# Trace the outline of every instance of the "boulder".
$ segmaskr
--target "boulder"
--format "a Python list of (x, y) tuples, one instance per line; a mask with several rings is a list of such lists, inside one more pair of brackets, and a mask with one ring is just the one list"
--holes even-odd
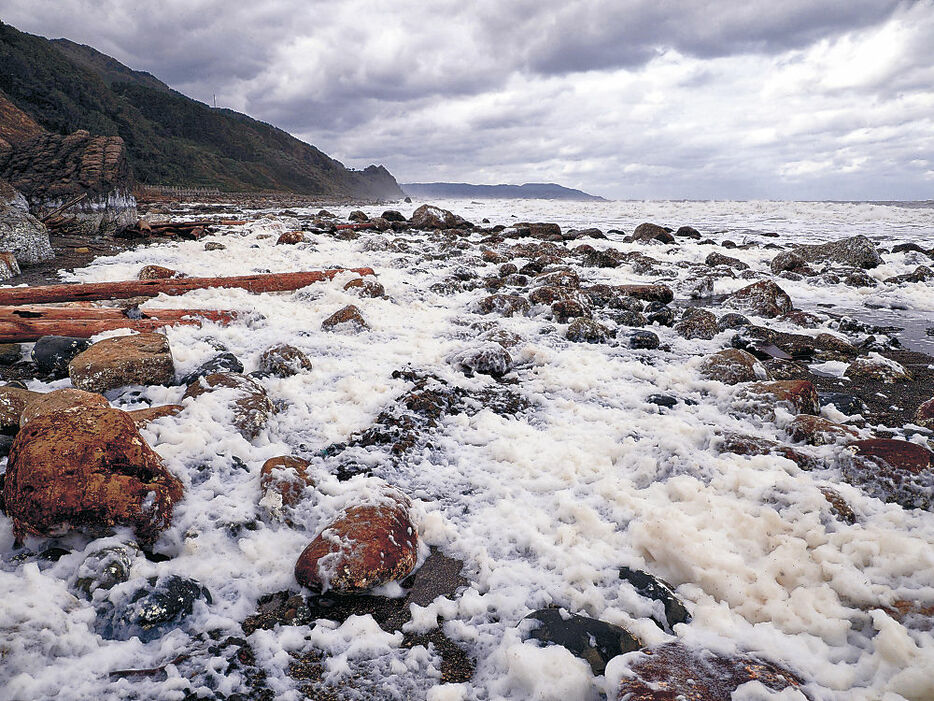
[(854, 380), (865, 379), (891, 384), (902, 382), (909, 382), (913, 379), (911, 373), (900, 364), (877, 353), (873, 352), (867, 356), (855, 358), (843, 375)]
[(306, 470), (310, 464), (307, 460), (290, 456), (278, 456), (266, 460), (260, 470), (261, 505), (276, 515), (284, 507), (292, 507), (299, 502), (306, 486), (314, 486), (314, 482)]
[(426, 204), (421, 206), (415, 210), (409, 222), (412, 227), (418, 229), (445, 229), (456, 228), (466, 223), (463, 219), (449, 211), (441, 208)]
[(663, 243), (674, 243), (675, 239), (667, 228), (651, 223), (646, 222), (641, 224), (636, 227), (631, 236), (632, 240), (638, 242), (652, 240), (657, 240)]
[(295, 567), (295, 577), (300, 584), (316, 591), (333, 591), (339, 594), (362, 593), (389, 582), (403, 579), (411, 573), (417, 562), (418, 534), (410, 513), (411, 503), (406, 496), (394, 489), (383, 489), (374, 502), (349, 507), (319, 533), (300, 555)]
[(202, 395), (220, 390), (233, 390), (230, 405), (233, 424), (244, 437), (249, 440), (256, 437), (266, 424), (270, 415), (274, 413), (275, 409), (264, 388), (252, 378), (237, 373), (223, 372), (205, 376), (190, 384), (184, 394), (183, 399), (196, 398)]
[(476, 373), (485, 374), (494, 377), (501, 377), (508, 373), (513, 367), (513, 358), (504, 346), (491, 340), (480, 345), (464, 349), (456, 352), (449, 357), (448, 362), (456, 368), (468, 375)]
[(616, 698), (620, 701), (672, 701), (683, 699), (693, 701), (729, 701), (734, 691), (748, 682), (756, 682), (768, 690), (799, 689), (803, 682), (790, 671), (753, 657), (741, 654), (724, 655), (713, 651), (691, 648), (678, 640), (644, 650), (630, 660), (625, 677), (621, 681)]
[(0, 251), (12, 253), (16, 263), (23, 266), (36, 264), (55, 257), (50, 243), (48, 230), (41, 222), (29, 213), (29, 207), (25, 197), (4, 181), (0, 179)]
[(785, 429), (791, 439), (797, 442), (815, 446), (828, 445), (839, 443), (849, 443), (859, 438), (859, 433), (853, 428), (842, 424), (836, 423), (822, 417), (813, 415), (798, 415), (788, 424)]
[(284, 378), (312, 370), (312, 363), (305, 353), (293, 346), (286, 344), (279, 344), (264, 351), (260, 358), (258, 368), (260, 372)]
[(97, 589), (110, 590), (116, 585), (125, 582), (129, 579), (132, 562), (140, 553), (134, 545), (120, 545), (103, 548), (90, 553), (78, 568), (75, 577), (75, 588), (90, 600)]
[(651, 331), (643, 330), (639, 330), (629, 334), (629, 347), (633, 349), (642, 350), (653, 350), (659, 348), (660, 342), (658, 335)]
[(914, 417), (915, 423), (926, 428), (934, 430), (934, 397), (919, 406)]
[(0, 280), (7, 280), (15, 277), (21, 274), (21, 270), (15, 255), (11, 252), (3, 251), (0, 254)]
[(577, 273), (571, 270), (559, 270), (551, 272), (543, 273), (536, 275), (532, 282), (532, 286), (536, 287), (543, 286), (551, 286), (574, 289), (579, 289), (580, 285), (580, 279)]
[(21, 429), (30, 421), (42, 415), (67, 410), (82, 410), (89, 407), (96, 408), (110, 408), (109, 403), (103, 395), (70, 388), (65, 388), (39, 395), (25, 405), (20, 418), (20, 425)]
[(770, 280), (764, 280), (750, 285), (739, 290), (730, 295), (724, 302), (724, 306), (768, 318), (774, 318), (792, 311), (793, 306), (790, 297), (777, 284)]
[(174, 505), (184, 496), (181, 482), (167, 471), (158, 455), (145, 443), (127, 412), (108, 408), (85, 407), (80, 410), (43, 414), (31, 419), (14, 439), (3, 489), (4, 501), (18, 539), (28, 533), (55, 536), (72, 529), (99, 531), (118, 525), (131, 525), (140, 541), (151, 542), (170, 524)]
[(831, 262), (843, 265), (860, 268), (874, 268), (883, 263), (881, 256), (873, 243), (866, 237), (861, 235), (823, 244), (799, 246), (793, 250), (807, 262)]
[(680, 237), (689, 238), (695, 240), (701, 240), (701, 233), (696, 228), (689, 226), (682, 226), (674, 233), (675, 237)]
[(783, 380), (770, 382), (758, 382), (745, 385), (738, 396), (741, 401), (748, 401), (761, 406), (765, 415), (770, 415), (775, 406), (782, 406), (795, 414), (808, 414), (815, 415), (819, 414), (820, 406), (817, 393), (812, 383), (806, 380)]
[(38, 339), (34, 345), (31, 353), (31, 357), (40, 375), (56, 379), (68, 376), (68, 364), (76, 355), (90, 347), (91, 343), (88, 339), (83, 338), (53, 335), (48, 335)]
[(770, 269), (775, 274), (789, 271), (801, 274), (812, 273), (805, 259), (798, 253), (794, 251), (783, 251), (775, 256), (770, 263)]
[(886, 439), (871, 439), (852, 442), (840, 460), (844, 479), (868, 494), (887, 502), (896, 503), (907, 509), (918, 508), (930, 511), (934, 506), (934, 471), (932, 467), (933, 453), (922, 445), (902, 440)]
[(715, 353), (704, 358), (699, 369), (701, 375), (709, 379), (716, 380), (729, 384), (735, 384), (768, 378), (765, 368), (753, 355), (743, 350), (731, 348)]
[(322, 322), (322, 329), (328, 331), (339, 329), (357, 332), (369, 328), (360, 311), (355, 305), (347, 305), (334, 313)]
[(8, 435), (15, 435), (19, 430), (22, 413), (28, 404), (41, 397), (41, 393), (7, 385), (8, 386), (0, 386), (0, 433)]
[(214, 602), (210, 592), (197, 581), (175, 575), (171, 575), (161, 578), (150, 578), (144, 587), (122, 591), (109, 599), (116, 599), (111, 608), (105, 606), (98, 623), (102, 637), (109, 640), (128, 640), (134, 636), (144, 643), (158, 639), (171, 630), (180, 627), (193, 611), (195, 602), (202, 600), (209, 604)]
[(725, 453), (746, 456), (777, 455), (796, 463), (802, 470), (811, 470), (820, 466), (816, 458), (807, 452), (793, 448), (771, 440), (732, 432), (725, 432), (713, 440), (713, 447), (721, 454)]
[(108, 390), (130, 385), (173, 384), (175, 377), (174, 363), (168, 340), (164, 335), (156, 333), (140, 334), (110, 338), (95, 343), (72, 359), (68, 367), (72, 383), (76, 388), (91, 392), (103, 393)]
[(138, 280), (171, 279), (185, 276), (174, 269), (156, 265), (145, 265), (139, 272), (137, 276)]
[(525, 314), (530, 310), (531, 306), (528, 300), (518, 295), (512, 294), (496, 294), (485, 297), (474, 304), (474, 309), (477, 313), (484, 314), (496, 313), (506, 317), (510, 317), (516, 314)]
[(522, 222), (515, 225), (516, 230), (522, 233), (522, 235), (549, 241), (562, 241), (562, 236), (561, 228), (557, 223), (535, 222), (531, 223), (527, 222)]
[(527, 615), (523, 620), (532, 622), (527, 636), (547, 644), (559, 645), (567, 649), (574, 655), (583, 659), (590, 665), (594, 675), (601, 675), (605, 672), (607, 663), (616, 656), (637, 650), (644, 646), (642, 642), (622, 627), (592, 618), (564, 612), (556, 608), (547, 608), (535, 611)]
[(567, 323), (576, 318), (587, 317), (588, 319), (591, 315), (590, 309), (576, 299), (563, 299), (555, 302), (551, 305), (552, 318), (559, 323)]
[(717, 320), (715, 315), (708, 310), (696, 307), (688, 307), (683, 311), (681, 319), (674, 327), (676, 332), (681, 336), (687, 339), (700, 339), (709, 340), (718, 334)]
[(300, 231), (288, 231), (283, 233), (277, 238), (276, 245), (293, 245), (306, 242), (304, 232)]
[(746, 270), (750, 267), (745, 263), (736, 258), (724, 255), (718, 252), (712, 252), (705, 258), (705, 265), (713, 267), (720, 266), (724, 266), (738, 270)]
[(350, 280), (344, 285), (343, 289), (360, 297), (366, 297), (373, 298), (385, 296), (385, 290), (383, 285), (372, 277), (363, 277)]
[(662, 604), (662, 612), (656, 610), (651, 617), (659, 627), (667, 632), (672, 633), (673, 626), (680, 623), (687, 623), (691, 622), (691, 617), (684, 605), (675, 593), (673, 587), (666, 582), (646, 572), (623, 566), (619, 572), (619, 578), (627, 582), (642, 596)]
[(211, 358), (196, 369), (184, 377), (180, 384), (189, 385), (196, 380), (201, 377), (217, 373), (231, 372), (236, 373), (242, 373), (244, 369), (240, 360), (233, 354), (227, 351), (222, 351)]
[(154, 421), (162, 418), (179, 414), (185, 408), (181, 405), (161, 405), (132, 410), (127, 412), (138, 429), (144, 428)]
[(590, 319), (584, 318), (579, 318), (571, 322), (566, 332), (566, 338), (570, 341), (578, 343), (584, 342), (589, 343), (604, 343), (608, 341), (612, 334), (608, 328), (601, 324)]

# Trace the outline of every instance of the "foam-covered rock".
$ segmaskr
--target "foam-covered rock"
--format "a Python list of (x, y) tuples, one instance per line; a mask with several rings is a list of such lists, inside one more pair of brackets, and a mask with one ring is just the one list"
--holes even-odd
[(108, 390), (129, 385), (142, 385), (171, 384), (175, 377), (174, 363), (168, 340), (163, 334), (146, 333), (106, 339), (95, 343), (72, 359), (69, 364), (69, 375), (74, 386), (85, 391), (102, 393)]

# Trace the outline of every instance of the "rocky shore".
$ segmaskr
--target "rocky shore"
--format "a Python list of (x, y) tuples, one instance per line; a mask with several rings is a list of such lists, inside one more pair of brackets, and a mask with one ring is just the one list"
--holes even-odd
[[(167, 327), (158, 332), (109, 331), (87, 339), (47, 335), (34, 343), (0, 345), (2, 462), (0, 478), (0, 684), (11, 699), (99, 697), (253, 699), (730, 699), (733, 692), (810, 699), (934, 699), (934, 464), (934, 357), (901, 346), (897, 329), (797, 301), (790, 289), (869, 290), (890, 296), (934, 294), (934, 249), (910, 242), (883, 248), (861, 234), (809, 246), (763, 237), (737, 243), (682, 222), (641, 224), (629, 231), (563, 227), (554, 222), (475, 223), (440, 207), (374, 208), (263, 207), (259, 200), (246, 205), (157, 203), (160, 218), (216, 217), (218, 223), (183, 241), (147, 231), (58, 263), (82, 282), (347, 269), (335, 277), (294, 291), (254, 294), (244, 289), (200, 289), (178, 296), (71, 304), (139, 313), (150, 307), (235, 311), (233, 322)], [(23, 281), (51, 282), (47, 266)]]

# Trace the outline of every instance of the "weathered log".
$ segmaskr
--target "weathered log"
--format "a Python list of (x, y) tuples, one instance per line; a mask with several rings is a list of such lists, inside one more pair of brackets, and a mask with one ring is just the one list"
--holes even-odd
[(182, 278), (51, 285), (30, 287), (0, 288), (0, 305), (17, 305), (87, 300), (120, 299), (135, 297), (153, 297), (163, 294), (174, 296), (181, 295), (195, 289), (216, 288), (241, 288), (256, 293), (296, 290), (316, 282), (328, 280), (345, 272), (352, 272), (362, 276), (375, 274), (371, 268), (341, 269), (319, 271), (263, 274), (230, 277)]
[(198, 325), (206, 321), (213, 321), (222, 325), (226, 325), (236, 318), (236, 314), (229, 312), (220, 312), (204, 310), (193, 314), (171, 318), (167, 317), (159, 318), (131, 319), (127, 318), (77, 319), (14, 319), (9, 317), (0, 319), (0, 343), (19, 343), (35, 341), (45, 335), (58, 335), (83, 338), (87, 338), (106, 331), (126, 329), (142, 332), (150, 332), (166, 326), (179, 325)]
[(217, 318), (233, 319), (239, 316), (237, 312), (222, 310), (196, 309), (134, 309), (131, 316), (126, 309), (109, 307), (21, 305), (0, 307), (0, 321), (14, 321), (29, 320), (42, 321), (65, 320), (126, 319), (179, 319), (189, 316), (199, 316), (212, 319)]

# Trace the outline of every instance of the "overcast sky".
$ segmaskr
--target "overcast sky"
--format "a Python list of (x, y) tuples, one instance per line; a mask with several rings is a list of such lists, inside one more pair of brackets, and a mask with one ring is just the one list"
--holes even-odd
[(464, 181), (476, 183), (556, 182), (614, 198), (934, 199), (934, 0), (589, 0), (166, 0), (141, 4), (135, 0), (0, 0), (0, 19), (24, 31), (89, 44), (133, 68), (148, 71), (188, 96), (238, 110), (281, 127), (353, 167), (382, 162), (401, 181)]

